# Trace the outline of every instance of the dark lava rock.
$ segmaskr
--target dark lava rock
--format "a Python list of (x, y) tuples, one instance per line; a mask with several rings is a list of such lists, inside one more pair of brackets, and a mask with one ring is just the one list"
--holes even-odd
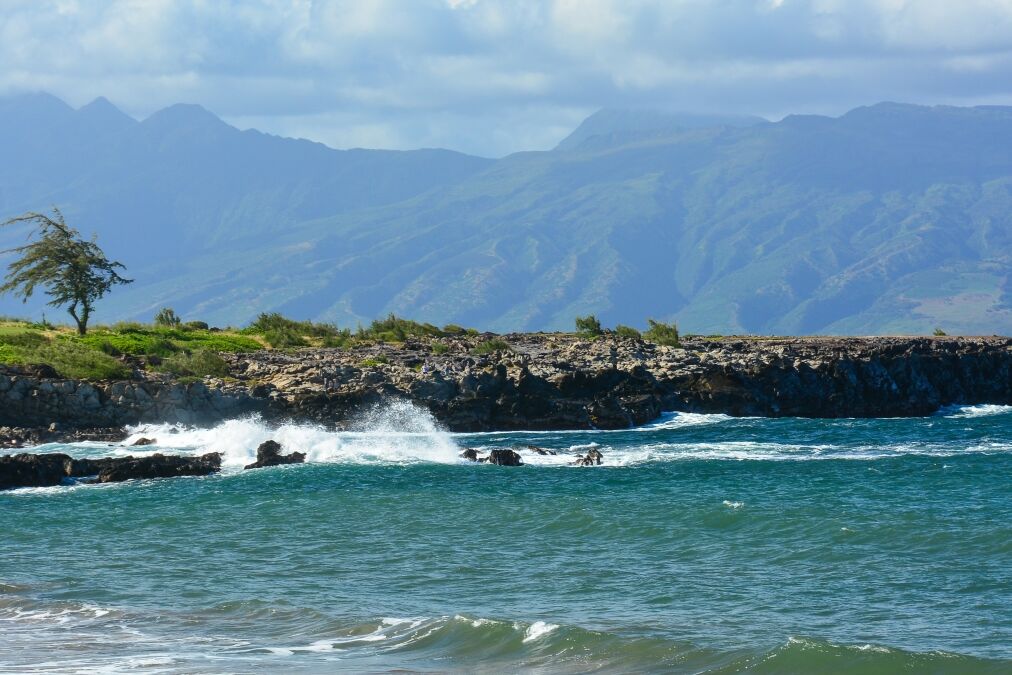
[(506, 466), (522, 466), (523, 464), (521, 457), (517, 452), (511, 449), (494, 449), (490, 451), (487, 461), (491, 464)]
[(116, 467), (117, 465), (136, 459), (132, 456), (120, 457), (93, 459), (86, 458), (82, 459), (71, 459), (66, 464), (68, 476), (76, 478), (95, 476), (99, 474), (104, 470)]
[(100, 471), (98, 477), (100, 483), (116, 482), (134, 479), (145, 479), (187, 476), (204, 476), (219, 471), (221, 466), (221, 453), (208, 453), (198, 457), (169, 456), (158, 454), (137, 458), (129, 457), (113, 463)]
[(542, 456), (551, 455), (557, 455), (557, 452), (553, 450), (547, 449), (532, 445), (526, 446), (526, 450), (530, 451)]
[(68, 455), (55, 453), (43, 454), (31, 454), (24, 453), (15, 455), (0, 456), (0, 489), (7, 489), (19, 487), (43, 487), (59, 485), (67, 474), (66, 465), (71, 459)]
[(244, 469), (250, 469), (281, 465), (304, 463), (306, 457), (305, 453), (295, 452), (288, 455), (281, 455), (280, 453), (282, 446), (274, 440), (268, 440), (260, 445), (257, 450), (257, 461), (244, 467)]
[(142, 437), (130, 445), (135, 446), (144, 446), (153, 445), (157, 443), (157, 439)]
[(591, 449), (586, 455), (577, 459), (573, 464), (577, 466), (588, 466), (601, 465), (603, 462), (603, 455), (598, 449)]
[(462, 458), (474, 462), (478, 462), (479, 460), (478, 453), (476, 449), (472, 448), (466, 448), (461, 455)]

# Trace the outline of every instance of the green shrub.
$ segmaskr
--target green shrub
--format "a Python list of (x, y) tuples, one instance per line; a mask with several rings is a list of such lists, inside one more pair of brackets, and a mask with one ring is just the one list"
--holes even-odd
[(374, 320), (367, 329), (359, 328), (358, 334), (360, 338), (377, 340), (385, 342), (401, 342), (410, 337), (419, 337), (423, 336), (438, 337), (445, 335), (439, 328), (431, 324), (418, 322), (398, 317), (391, 313), (384, 319)]
[(209, 326), (206, 322), (202, 321), (188, 321), (183, 326), (192, 330), (208, 330)]
[(167, 307), (160, 309), (154, 318), (154, 322), (156, 326), (175, 328), (180, 326), (182, 322), (180, 317), (176, 314), (172, 308)]
[(512, 351), (512, 347), (504, 340), (499, 338), (495, 338), (483, 342), (474, 347), (470, 352), (475, 355), (485, 355), (497, 352), (508, 352)]
[(300, 335), (298, 331), (290, 327), (280, 327), (271, 329), (265, 332), (263, 336), (270, 346), (277, 349), (301, 347), (308, 346), (307, 341)]
[(615, 332), (619, 337), (640, 339), (642, 337), (640, 331), (632, 327), (619, 324), (615, 328)]
[(575, 324), (577, 333), (587, 336), (597, 336), (602, 334), (603, 330), (599, 321), (594, 315), (588, 315), (584, 317), (576, 317)]
[(359, 368), (367, 368), (376, 367), (380, 365), (389, 363), (387, 357), (380, 355), (382, 356), (373, 357), (362, 360), (359, 364)]
[(123, 333), (136, 332), (142, 332), (150, 330), (150, 327), (135, 321), (122, 321), (114, 324), (110, 327), (96, 326), (95, 330), (104, 330)]
[(242, 332), (249, 334), (258, 334), (266, 337), (268, 333), (293, 333), (299, 336), (323, 337), (340, 335), (344, 332), (351, 334), (349, 331), (342, 331), (335, 325), (328, 323), (314, 323), (310, 321), (298, 321), (287, 318), (276, 312), (271, 313), (262, 313), (246, 328)]
[(933, 332), (934, 337), (935, 336), (945, 336), (948, 334), (943, 330), (940, 328), (936, 327)]
[(332, 348), (344, 348), (350, 345), (354, 340), (350, 333), (350, 330), (345, 329), (337, 334), (324, 336), (321, 343), (323, 347)]
[(103, 340), (98, 346), (98, 349), (104, 353), (110, 356), (117, 357), (122, 355), (122, 352), (113, 345), (107, 340)]
[(436, 342), (431, 345), (431, 353), (435, 355), (441, 355), (447, 353), (450, 349), (448, 345), (441, 343)]
[(190, 353), (179, 353), (163, 360), (159, 367), (160, 370), (180, 376), (206, 377), (204, 376), (223, 377), (228, 375), (228, 365), (217, 353), (207, 350), (197, 350)]
[(652, 319), (648, 319), (649, 329), (643, 333), (643, 338), (656, 344), (676, 347), (680, 346), (678, 327), (674, 323), (670, 323), (659, 322)]

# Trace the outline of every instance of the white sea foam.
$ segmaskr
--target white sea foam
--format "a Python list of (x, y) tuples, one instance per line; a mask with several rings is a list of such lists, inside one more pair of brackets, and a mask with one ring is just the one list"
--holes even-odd
[(527, 628), (523, 642), (531, 642), (549, 634), (560, 627), (557, 625), (544, 622), (539, 620), (534, 622)]
[(981, 404), (979, 405), (963, 405), (947, 406), (939, 410), (935, 415), (956, 418), (968, 418), (987, 417), (1012, 413), (1012, 406), (1007, 405), (987, 404)]
[(238, 468), (254, 461), (257, 447), (265, 441), (273, 439), (282, 445), (284, 452), (298, 451), (306, 453), (308, 462), (372, 464), (429, 462), (442, 463), (455, 463), (459, 461), (460, 449), (451, 434), (440, 428), (430, 413), (405, 401), (398, 401), (376, 409), (363, 417), (348, 431), (333, 432), (316, 426), (292, 424), (272, 427), (255, 418), (230, 420), (208, 429), (181, 429), (171, 425), (146, 425), (130, 428), (126, 446), (143, 437), (156, 439), (157, 445), (121, 448), (119, 452), (134, 454), (159, 451), (222, 452), (224, 467)]

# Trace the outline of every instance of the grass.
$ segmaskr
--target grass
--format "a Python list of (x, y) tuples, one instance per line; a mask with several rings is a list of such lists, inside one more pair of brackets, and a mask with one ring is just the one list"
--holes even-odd
[(27, 327), (20, 331), (12, 330), (10, 326), (4, 326), (0, 336), (0, 363), (23, 365), (49, 365), (62, 376), (67, 378), (92, 380), (105, 379), (124, 379), (130, 377), (131, 369), (113, 357), (101, 351), (73, 341), (61, 336), (53, 337)]
[(124, 354), (140, 357), (159, 357), (150, 361), (155, 369), (184, 377), (227, 376), (227, 366), (216, 352), (241, 352), (264, 349), (263, 344), (256, 339), (236, 333), (179, 327), (161, 327), (128, 322), (107, 326), (98, 326), (83, 337), (67, 326), (52, 326), (45, 328), (40, 325), (18, 320), (0, 319), (0, 363), (19, 365), (41, 364), (51, 366), (63, 377), (78, 379), (122, 379), (130, 377), (133, 368), (117, 358)]

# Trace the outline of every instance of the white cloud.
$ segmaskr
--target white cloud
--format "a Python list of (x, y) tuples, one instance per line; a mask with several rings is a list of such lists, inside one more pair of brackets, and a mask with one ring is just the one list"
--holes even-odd
[(177, 101), (197, 102), (236, 122), (253, 120), (266, 131), (306, 136), (343, 146), (409, 147), (439, 145), (490, 155), (553, 144), (578, 115), (602, 106), (652, 106), (767, 114), (801, 111), (838, 111), (879, 100), (1012, 102), (1012, 0), (516, 0), (231, 0), (5, 0), (0, 20), (0, 93), (44, 88), (78, 105), (103, 94), (138, 117)]

